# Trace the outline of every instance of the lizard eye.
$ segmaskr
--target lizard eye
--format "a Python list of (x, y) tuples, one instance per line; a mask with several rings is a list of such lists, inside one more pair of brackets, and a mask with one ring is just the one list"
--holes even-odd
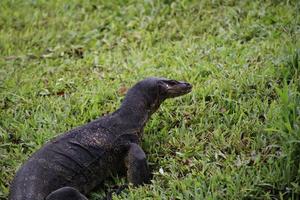
[(172, 80), (163, 80), (159, 82), (160, 87), (164, 90), (162, 91), (166, 91), (170, 89), (179, 83), (178, 81)]
[(172, 86), (178, 84), (178, 81), (173, 80), (169, 80), (171, 81), (168, 81), (168, 84)]
[(167, 89), (168, 88), (169, 88), (177, 84), (178, 84), (178, 82), (173, 80), (167, 80), (169, 81), (164, 81), (164, 83)]

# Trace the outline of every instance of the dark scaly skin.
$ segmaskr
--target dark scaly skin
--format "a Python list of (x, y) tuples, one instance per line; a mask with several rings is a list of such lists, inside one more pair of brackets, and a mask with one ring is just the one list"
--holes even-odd
[(87, 200), (84, 195), (88, 193), (99, 184), (103, 182), (109, 175), (127, 173), (128, 182), (138, 185), (149, 182), (150, 176), (145, 154), (141, 147), (139, 146), (145, 124), (153, 113), (157, 110), (159, 106), (165, 99), (183, 95), (191, 91), (192, 86), (187, 83), (170, 80), (163, 78), (149, 78), (139, 82), (129, 90), (120, 108), (113, 113), (98, 119), (80, 127), (74, 129), (54, 139), (46, 144), (29, 158), (18, 171), (11, 185), (9, 199), (14, 200)]

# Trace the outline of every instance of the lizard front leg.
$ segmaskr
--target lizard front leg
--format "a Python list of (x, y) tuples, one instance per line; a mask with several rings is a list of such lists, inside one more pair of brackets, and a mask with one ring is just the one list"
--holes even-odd
[(129, 147), (128, 153), (125, 159), (125, 163), (127, 168), (127, 178), (129, 182), (136, 186), (145, 183), (149, 183), (150, 181), (150, 174), (147, 162), (145, 153), (139, 145), (135, 143), (130, 143), (130, 149)]

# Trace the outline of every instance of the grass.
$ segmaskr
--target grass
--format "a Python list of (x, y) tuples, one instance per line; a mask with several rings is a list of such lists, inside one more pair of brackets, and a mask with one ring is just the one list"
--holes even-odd
[[(2, 0), (0, 4), (0, 187), (0, 199), (7, 199), (9, 184), (19, 166), (35, 151), (54, 136), (115, 110), (124, 97), (124, 90), (146, 76), (162, 76), (191, 82), (194, 86), (193, 92), (187, 96), (165, 102), (146, 127), (143, 141), (143, 145), (154, 173), (152, 183), (142, 187), (129, 189), (114, 199), (298, 199), (300, 194), (300, 75), (299, 67), (300, 41), (300, 1), (279, 1), (275, 0), (257, 1), (184, 1), (105, 1), (86, 1)], [(101, 190), (92, 194), (90, 198), (96, 199), (104, 194)], [(116, 183), (126, 180), (117, 178)]]

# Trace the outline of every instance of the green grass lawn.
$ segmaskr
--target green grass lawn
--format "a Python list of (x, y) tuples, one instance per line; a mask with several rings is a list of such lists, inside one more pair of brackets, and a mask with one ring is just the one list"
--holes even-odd
[[(182, 1), (112, 1), (108, 0), (96, 1), (74, 0), (70, 1), (22, 0), (1, 0), (0, 7), (0, 199), (7, 199), (9, 185), (16, 171), (25, 160), (45, 143), (57, 135), (115, 110), (124, 97), (124, 90), (143, 78), (150, 76), (161, 76), (191, 82), (194, 87), (192, 92), (186, 96), (165, 102), (146, 127), (142, 145), (147, 153), (154, 176), (151, 184), (136, 188), (131, 187), (114, 199), (297, 199), (300, 194), (300, 74), (299, 66), (300, 48), (300, 2), (295, 0), (237, 1)], [(103, 195), (103, 189), (92, 194), (89, 198), (95, 200)], [(114, 184), (126, 181), (117, 178)]]

